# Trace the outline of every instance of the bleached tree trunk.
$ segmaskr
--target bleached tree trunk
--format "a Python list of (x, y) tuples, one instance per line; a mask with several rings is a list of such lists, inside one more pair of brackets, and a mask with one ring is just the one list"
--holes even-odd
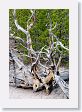
[[(32, 48), (32, 42), (31, 37), (29, 31), (32, 27), (35, 21), (35, 10), (30, 9), (32, 10), (30, 10), (31, 14), (31, 15), (27, 21), (27, 30), (26, 30), (19, 25), (16, 18), (16, 10), (15, 8), (13, 13), (14, 17), (14, 22), (18, 30), (20, 30), (24, 33), (26, 34), (26, 40), (27, 46), (26, 46), (28, 51), (28, 55), (31, 56), (32, 56), (32, 52), (30, 51), (34, 50)], [(34, 21), (29, 24), (29, 22), (32, 18), (33, 20)], [(31, 59), (31, 64), (32, 62), (32, 57)], [(29, 49), (31, 50), (28, 50)]]

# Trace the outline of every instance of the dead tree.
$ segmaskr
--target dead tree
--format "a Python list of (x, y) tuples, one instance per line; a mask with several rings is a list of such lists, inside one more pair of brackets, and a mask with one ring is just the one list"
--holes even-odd
[[(27, 21), (27, 29), (22, 28), (18, 23), (16, 17), (16, 10), (15, 8), (13, 13), (14, 17), (14, 22), (18, 30), (21, 30), (25, 35), (26, 33), (26, 41), (27, 39), (26, 44), (27, 44), (26, 49), (27, 47), (29, 57), (32, 56), (33, 51), (34, 52), (32, 48), (32, 42), (29, 31), (32, 27), (35, 21), (35, 10), (30, 9), (32, 10), (30, 10), (31, 14), (31, 15)], [(29, 21), (32, 19), (34, 21), (29, 24)], [(32, 62), (32, 57), (31, 59), (31, 64)], [(22, 39), (21, 39), (22, 41), (24, 40)]]
[[(26, 40), (27, 46), (22, 45), (22, 43), (20, 43), (26, 50), (27, 48), (28, 54), (19, 53), (20, 55), (29, 57), (31, 59), (31, 66), (29, 71), (26, 66), (21, 62), (15, 54), (16, 53), (14, 53), (16, 49), (11, 49), (11, 54), (13, 58), (13, 59), (17, 65), (19, 69), (18, 70), (19, 74), (22, 74), (23, 78), (21, 80), (20, 85), (19, 83), (20, 86), (28, 88), (28, 87), (32, 87), (34, 91), (36, 91), (40, 89), (42, 89), (43, 85), (45, 88), (47, 93), (49, 93), (49, 89), (50, 85), (54, 85), (55, 83), (56, 82), (61, 88), (67, 97), (68, 99), (69, 97), (69, 87), (63, 79), (65, 78), (63, 76), (61, 79), (61, 75), (58, 75), (62, 73), (59, 73), (59, 69), (62, 58), (62, 53), (59, 51), (58, 46), (62, 47), (61, 48), (66, 50), (69, 51), (69, 49), (62, 44), (58, 39), (57, 36), (55, 36), (52, 32), (53, 29), (56, 28), (57, 24), (52, 28), (52, 24), (50, 22), (50, 29), (48, 29), (49, 33), (49, 39), (50, 41), (49, 46), (45, 46), (43, 47), (38, 51), (34, 51), (34, 49), (32, 47), (32, 43), (30, 35), (29, 30), (33, 25), (35, 21), (35, 10), (30, 10), (32, 14), (27, 22), (27, 29), (22, 28), (18, 23), (16, 17), (16, 11), (15, 8), (13, 13), (14, 17), (14, 22), (18, 30), (21, 30), (25, 35), (26, 33)], [(54, 55), (55, 55), (58, 50), (60, 54), (60, 56), (58, 62), (56, 63)], [(23, 42), (25, 41), (22, 38), (14, 36), (15, 35), (10, 35), (15, 39), (17, 39), (22, 41)], [(41, 58), (46, 61), (46, 64), (42, 64), (40, 61)], [(29, 24), (29, 22), (32, 18), (33, 20), (33, 22)], [(46, 58), (42, 55), (45, 54), (46, 56)], [(50, 65), (47, 65), (48, 62), (50, 62)], [(54, 43), (54, 39), (55, 37), (56, 41)], [(33, 58), (34, 60), (33, 62), (32, 60)], [(17, 78), (20, 79), (20, 78), (21, 77)]]
[[(66, 83), (59, 75), (59, 68), (61, 61), (62, 57), (62, 53), (59, 51), (58, 46), (59, 44), (60, 46), (60, 47), (68, 51), (70, 50), (64, 46), (58, 39), (58, 37), (53, 34), (52, 31), (55, 27), (56, 28), (57, 23), (54, 27), (53, 29), (52, 26), (51, 21), (50, 24), (49, 34), (51, 38), (51, 44), (50, 42), (51, 49), (54, 49), (54, 43), (55, 45), (55, 50), (57, 50), (61, 53), (60, 54), (59, 60), (57, 64), (55, 62), (55, 57), (53, 63), (53, 64), (55, 67), (55, 73), (54, 71), (55, 76), (55, 80), (56, 82), (61, 88), (67, 97), (68, 99), (69, 97), (69, 87), (67, 83), (66, 85)], [(52, 41), (55, 40), (53, 38), (57, 39), (56, 40), (56, 42)], [(56, 53), (56, 52), (55, 51), (55, 53)], [(53, 59), (52, 58), (52, 60), (53, 60)]]

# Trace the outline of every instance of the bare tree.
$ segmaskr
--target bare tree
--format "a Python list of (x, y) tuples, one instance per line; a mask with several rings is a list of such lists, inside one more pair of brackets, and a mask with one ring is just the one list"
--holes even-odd
[[(32, 47), (32, 42), (31, 37), (29, 31), (32, 27), (34, 25), (35, 19), (35, 10), (30, 9), (31, 15), (27, 21), (27, 29), (22, 28), (18, 23), (16, 16), (16, 10), (15, 8), (13, 12), (15, 27), (16, 25), (17, 29), (22, 31), (26, 36), (26, 42), (27, 46), (25, 46), (21, 43), (20, 43), (26, 50), (27, 48), (28, 54), (24, 54), (20, 52), (19, 54), (23, 56), (29, 57), (31, 60), (30, 70), (28, 70), (26, 66), (21, 62), (15, 54), (16, 54), (17, 49), (10, 49), (10, 53), (12, 57), (13, 61), (14, 60), (18, 67), (19, 72), (20, 74), (20, 70), (21, 71), (23, 78), (20, 83), (19, 85), (23, 87), (33, 87), (33, 90), (36, 91), (40, 89), (44, 86), (46, 90), (47, 93), (49, 93), (49, 89), (50, 85), (52, 85), (52, 87), (55, 83), (56, 82), (61, 88), (67, 97), (68, 99), (69, 97), (69, 87), (67, 83), (59, 76), (61, 75), (58, 75), (59, 71), (60, 64), (62, 59), (62, 54), (58, 48), (59, 45), (62, 49), (69, 51), (69, 49), (62, 44), (63, 43), (59, 41), (57, 37), (57, 36), (54, 35), (52, 31), (53, 30), (56, 28), (57, 24), (52, 28), (52, 25), (50, 21), (50, 28), (48, 29), (49, 33), (49, 39), (50, 41), (49, 46), (46, 46), (46, 45), (39, 50), (40, 51), (35, 51)], [(58, 61), (56, 64), (55, 55), (58, 50), (60, 54), (60, 56)], [(15, 39), (17, 39), (23, 42), (25, 41), (22, 38), (14, 36), (12, 33), (11, 36), (12, 37)], [(42, 64), (40, 60), (42, 58), (47, 62), (44, 64)], [(32, 18), (33, 20), (34, 21), (29, 24), (29, 22)], [(50, 65), (47, 65), (48, 62), (50, 62)], [(54, 39), (55, 37), (56, 41), (54, 43)], [(45, 54), (46, 58), (45, 58), (43, 54)], [(15, 78), (17, 78), (16, 75)], [(51, 84), (49, 84), (50, 83), (51, 81)]]

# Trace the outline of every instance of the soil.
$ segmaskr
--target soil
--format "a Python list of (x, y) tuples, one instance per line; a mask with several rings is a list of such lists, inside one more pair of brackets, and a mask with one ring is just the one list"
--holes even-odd
[(33, 92), (33, 90), (31, 89), (26, 89), (20, 88), (9, 86), (9, 98), (12, 99), (66, 99), (66, 97), (62, 91), (60, 87), (56, 88), (48, 95), (46, 94), (45, 90), (42, 90), (37, 92)]

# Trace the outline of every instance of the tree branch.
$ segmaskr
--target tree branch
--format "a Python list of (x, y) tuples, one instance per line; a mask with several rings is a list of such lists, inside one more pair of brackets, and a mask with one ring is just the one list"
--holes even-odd
[(24, 40), (22, 38), (15, 36), (13, 35), (15, 34), (10, 34), (10, 38), (11, 38), (15, 39), (20, 40), (24, 43)]
[(60, 70), (59, 69), (59, 68), (61, 61), (62, 57), (60, 56), (59, 60), (56, 67), (56, 71)]
[(14, 22), (18, 30), (20, 30), (27, 35), (28, 33), (28, 31), (27, 31), (18, 24), (16, 17), (16, 10), (15, 8), (13, 14), (14, 18)]

